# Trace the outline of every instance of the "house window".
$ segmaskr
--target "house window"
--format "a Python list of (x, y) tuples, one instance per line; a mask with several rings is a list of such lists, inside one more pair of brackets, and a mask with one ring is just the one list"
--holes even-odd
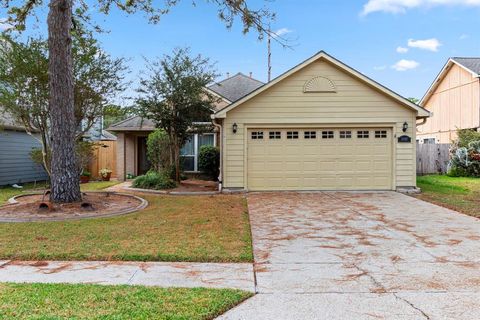
[(316, 139), (316, 131), (305, 131), (304, 134), (304, 139)]
[(299, 134), (298, 131), (287, 131), (287, 139), (297, 139), (299, 138)]
[(255, 132), (251, 132), (251, 139), (254, 140), (259, 140), (263, 139), (263, 131), (253, 131)]
[(180, 152), (182, 169), (185, 171), (190, 171), (194, 172), (198, 171), (198, 157), (201, 147), (205, 145), (215, 145), (215, 135), (212, 133), (204, 133), (202, 134), (193, 134), (189, 137), (187, 141), (181, 149)]
[(352, 132), (350, 131), (340, 131), (340, 138), (343, 139), (348, 139), (352, 138)]
[(423, 143), (426, 144), (435, 144), (435, 138), (427, 138), (423, 140)]
[(322, 139), (333, 139), (334, 137), (334, 131), (322, 131)]
[(380, 131), (375, 131), (375, 138), (387, 138), (387, 131), (385, 130), (378, 130)]
[(364, 138), (369, 138), (369, 131), (357, 131), (357, 138), (361, 139)]
[(270, 131), (269, 134), (269, 139), (281, 139), (281, 132), (279, 131)]

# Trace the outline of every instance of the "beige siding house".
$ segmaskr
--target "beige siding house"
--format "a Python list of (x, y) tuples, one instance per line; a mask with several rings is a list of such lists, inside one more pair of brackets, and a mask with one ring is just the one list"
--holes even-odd
[(449, 143), (456, 138), (456, 129), (474, 129), (478, 130), (480, 127), (480, 58), (450, 58), (430, 87), (425, 95), (419, 104), (432, 113), (432, 117), (428, 119), (424, 125), (419, 126), (417, 136), (420, 143)]
[(322, 51), (244, 97), (216, 112), (212, 117), (215, 124), (221, 132), (222, 167), (220, 179), (224, 188), (230, 189), (257, 190), (394, 190), (400, 187), (416, 187), (415, 155), (416, 151), (416, 120), (429, 117), (429, 112), (370, 79)]

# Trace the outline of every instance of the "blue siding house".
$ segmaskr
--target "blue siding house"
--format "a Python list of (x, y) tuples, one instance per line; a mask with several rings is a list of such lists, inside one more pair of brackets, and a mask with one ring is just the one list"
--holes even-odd
[(22, 127), (14, 123), (8, 115), (2, 114), (0, 109), (0, 186), (14, 184), (18, 184), (35, 181), (43, 181), (49, 178), (42, 166), (33, 162), (30, 157), (30, 153), (32, 149), (41, 147), (40, 143), (35, 139), (26, 133)]

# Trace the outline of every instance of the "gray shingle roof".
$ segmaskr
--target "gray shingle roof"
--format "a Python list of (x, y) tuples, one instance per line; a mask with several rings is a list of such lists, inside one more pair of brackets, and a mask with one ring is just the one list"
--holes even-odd
[(472, 57), (468, 58), (464, 57), (454, 57), (451, 59), (460, 64), (478, 75), (480, 75), (480, 58), (478, 57)]
[(231, 102), (233, 102), (245, 96), (255, 90), (264, 85), (264, 83), (258, 80), (252, 78), (241, 73), (237, 73), (237, 74), (233, 76), (216, 83), (208, 87), (209, 89), (226, 98)]
[(109, 127), (108, 130), (113, 131), (130, 131), (128, 130), (137, 131), (150, 131), (155, 130), (155, 124), (150, 119), (139, 117), (141, 116), (134, 116), (114, 124)]

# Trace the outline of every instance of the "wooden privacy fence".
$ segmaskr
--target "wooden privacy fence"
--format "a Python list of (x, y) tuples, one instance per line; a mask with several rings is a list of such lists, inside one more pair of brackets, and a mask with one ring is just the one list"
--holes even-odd
[(89, 165), (89, 169), (94, 179), (100, 178), (99, 174), (99, 170), (105, 168), (112, 170), (111, 178), (117, 177), (116, 166), (116, 153), (117, 141), (98, 141), (98, 145), (94, 151), (94, 158), (90, 161)]
[(417, 144), (416, 164), (417, 175), (433, 174), (438, 173), (446, 173), (449, 160), (449, 154), (450, 144)]

